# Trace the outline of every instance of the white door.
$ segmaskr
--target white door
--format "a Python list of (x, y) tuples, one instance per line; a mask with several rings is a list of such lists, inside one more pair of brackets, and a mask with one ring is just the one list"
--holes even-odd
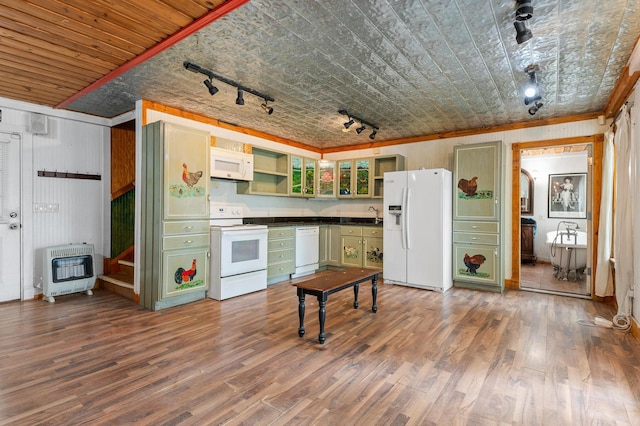
[(20, 135), (0, 132), (0, 302), (21, 299), (21, 229), (20, 190), (21, 185), (20, 174), (20, 146), (21, 142)]
[(407, 204), (407, 232), (408, 236), (407, 265), (407, 282), (411, 284), (433, 287), (439, 287), (443, 286), (441, 273), (443, 262), (441, 254), (441, 228), (443, 209), (441, 203), (443, 174), (437, 174), (431, 170), (408, 171), (408, 186), (409, 194)]
[(404, 205), (407, 181), (407, 172), (401, 171), (399, 172), (389, 172), (384, 174), (383, 226), (383, 248), (384, 258), (383, 279), (404, 283), (407, 281), (407, 273), (406, 252), (404, 230), (404, 216), (407, 212), (401, 210), (405, 207)]

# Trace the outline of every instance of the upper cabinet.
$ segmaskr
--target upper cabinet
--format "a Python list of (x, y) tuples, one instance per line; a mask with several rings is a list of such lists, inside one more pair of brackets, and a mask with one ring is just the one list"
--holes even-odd
[(317, 185), (316, 196), (321, 197), (336, 198), (336, 162), (327, 160), (319, 160), (317, 170)]
[(298, 155), (288, 154), (253, 146), (254, 162), (254, 180), (250, 182), (237, 182), (237, 193), (241, 194), (331, 198), (383, 198), (383, 175), (387, 172), (404, 170), (404, 157), (400, 155), (391, 155), (368, 158), (337, 160), (317, 160)]
[(164, 143), (164, 209), (164, 220), (187, 219), (209, 219), (209, 133), (176, 125), (164, 124), (156, 125), (158, 134), (157, 140)]
[(339, 187), (338, 198), (371, 198), (371, 159), (367, 158), (365, 159), (343, 160), (337, 161), (339, 176), (338, 185)]
[(290, 155), (290, 166), (289, 170), (290, 178), (290, 196), (314, 197), (316, 194), (315, 186), (316, 170), (316, 160), (294, 155)]
[(373, 164), (373, 191), (372, 198), (384, 198), (384, 173), (404, 170), (404, 157), (401, 155), (393, 155), (389, 156), (373, 157), (374, 166)]
[(486, 143), (482, 144), (464, 145), (455, 147), (454, 156), (454, 195), (454, 203), (453, 220), (492, 221), (498, 221), (500, 217), (500, 181), (502, 164), (501, 163), (501, 143)]
[(239, 182), (237, 185), (237, 193), (242, 194), (268, 195), (285, 196), (289, 196), (289, 155), (285, 153), (254, 147), (253, 146), (254, 164), (254, 177), (252, 182)]

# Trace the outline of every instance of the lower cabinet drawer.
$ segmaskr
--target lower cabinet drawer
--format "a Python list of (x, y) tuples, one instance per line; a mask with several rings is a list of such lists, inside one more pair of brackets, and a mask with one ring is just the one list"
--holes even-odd
[(268, 239), (268, 246), (267, 250), (270, 251), (276, 250), (293, 249), (295, 245), (295, 241), (292, 237), (287, 239)]
[(499, 241), (499, 234), (483, 234), (479, 233), (457, 232), (453, 232), (453, 243), (466, 243), (477, 244), (494, 245), (498, 245)]
[(294, 249), (287, 249), (285, 250), (281, 250), (269, 251), (267, 255), (268, 260), (268, 264), (287, 262), (287, 261), (294, 262)]
[(287, 274), (291, 274), (295, 272), (295, 265), (294, 261), (290, 261), (286, 262), (269, 264), (267, 268), (267, 277), (272, 277)]
[(195, 247), (208, 247), (210, 244), (210, 234), (209, 233), (205, 234), (188, 234), (168, 236), (163, 237), (163, 250), (185, 249)]

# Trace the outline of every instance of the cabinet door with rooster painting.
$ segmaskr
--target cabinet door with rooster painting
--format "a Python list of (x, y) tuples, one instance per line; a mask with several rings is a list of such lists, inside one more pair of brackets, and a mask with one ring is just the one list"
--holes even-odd
[(165, 123), (164, 145), (165, 143), (164, 162), (164, 220), (209, 218), (209, 194), (210, 172), (209, 168), (210, 154), (210, 137), (208, 133), (195, 129)]

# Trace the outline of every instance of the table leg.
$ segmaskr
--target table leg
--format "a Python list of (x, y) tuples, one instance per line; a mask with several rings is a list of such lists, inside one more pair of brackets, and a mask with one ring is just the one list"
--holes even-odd
[(372, 310), (374, 313), (377, 312), (377, 275), (375, 275), (372, 279), (372, 299), (373, 303), (372, 306)]
[(319, 324), (320, 330), (319, 337), (319, 341), (322, 345), (325, 341), (325, 333), (324, 329), (326, 316), (326, 302), (327, 298), (326, 293), (322, 295), (318, 295), (319, 309)]
[(359, 305), (358, 302), (358, 296), (359, 288), (359, 284), (355, 284), (354, 287), (354, 303), (353, 305), (354, 309), (357, 309)]
[(299, 301), (299, 305), (298, 309), (299, 313), (299, 324), (300, 322), (298, 333), (300, 337), (304, 336), (305, 332), (304, 324), (305, 306), (305, 295), (304, 290), (303, 290), (299, 288), (297, 290)]

